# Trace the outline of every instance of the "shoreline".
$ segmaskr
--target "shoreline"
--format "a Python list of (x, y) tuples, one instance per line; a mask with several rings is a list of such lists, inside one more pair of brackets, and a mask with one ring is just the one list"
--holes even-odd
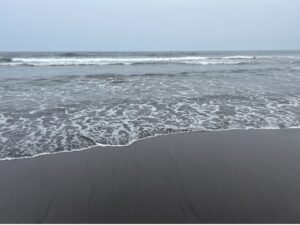
[(0, 162), (3, 161), (19, 160), (28, 159), (39, 157), (43, 157), (49, 155), (53, 155), (63, 153), (68, 153), (84, 151), (89, 150), (96, 148), (104, 148), (108, 147), (110, 148), (127, 147), (137, 142), (142, 141), (148, 139), (156, 138), (161, 136), (165, 136), (181, 134), (197, 133), (216, 132), (220, 132), (241, 131), (241, 132), (248, 131), (252, 131), (261, 130), (265, 131), (272, 130), (292, 130), (299, 129), (300, 131), (300, 127), (279, 128), (275, 127), (273, 128), (252, 128), (244, 129), (236, 128), (230, 129), (210, 130), (205, 130), (201, 131), (197, 130), (181, 131), (162, 134), (157, 134), (157, 135), (145, 137), (138, 139), (132, 141), (127, 144), (123, 145), (109, 145), (99, 144), (92, 146), (84, 148), (68, 150), (66, 150), (55, 152), (48, 152), (37, 154), (38, 155), (28, 156), (15, 158), (9, 157), (0, 159)]
[(241, 130), (177, 133), (142, 139), (124, 147), (92, 147), (86, 150), (72, 151), (72, 154), (47, 154), (47, 157), (32, 157), (25, 160), (0, 160), (0, 223), (6, 223), (109, 223), (258, 223), (281, 223), (300, 222), (300, 163), (300, 129), (252, 129), (250, 130)]

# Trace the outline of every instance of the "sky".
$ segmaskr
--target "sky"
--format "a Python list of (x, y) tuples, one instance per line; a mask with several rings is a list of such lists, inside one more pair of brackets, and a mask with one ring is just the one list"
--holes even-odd
[(0, 51), (151, 51), (228, 50), (300, 50), (300, 0), (0, 0)]

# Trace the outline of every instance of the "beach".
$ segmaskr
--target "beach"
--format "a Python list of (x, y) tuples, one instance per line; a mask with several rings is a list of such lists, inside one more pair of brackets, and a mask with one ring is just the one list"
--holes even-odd
[(154, 1), (148, 0), (73, 1), (63, 0), (26, 1), (2, 0), (0, 10), (1, 19), (0, 64), (0, 223), (95, 224), (228, 224), (300, 223), (300, 12), (300, 1), (292, 0), (239, 1), (177, 0)]
[(0, 161), (0, 223), (143, 223), (283, 223), (300, 222), (300, 129), (278, 129), (276, 130), (239, 130), (208, 132), (183, 133), (159, 136), (138, 141), (128, 146), (120, 147), (96, 147), (86, 150), (45, 155), (24, 159), (6, 160)]

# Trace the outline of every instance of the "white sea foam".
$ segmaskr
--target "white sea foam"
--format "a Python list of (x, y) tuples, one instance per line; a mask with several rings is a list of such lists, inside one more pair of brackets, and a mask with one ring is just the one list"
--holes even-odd
[(248, 56), (239, 55), (235, 56), (227, 56), (221, 58), (228, 59), (254, 59), (254, 56)]
[(37, 66), (54, 66), (87, 65), (126, 65), (162, 63), (185, 64), (215, 65), (250, 63), (254, 61), (259, 62), (262, 60), (268, 60), (287, 59), (298, 62), (300, 60), (300, 56), (296, 55), (246, 55), (204, 56), (147, 56), (141, 57), (129, 56), (131, 57), (125, 56), (104, 57), (96, 56), (82, 56), (74, 54), (70, 54), (69, 58), (65, 56), (61, 56), (23, 57), (0, 57), (0, 66), (18, 66), (22, 65)]
[[(30, 156), (26, 156), (20, 157), (17, 158), (13, 157), (0, 158), (0, 161), (21, 160), (28, 159), (32, 159), (38, 157), (50, 155), (52, 155), (64, 153), (69, 153), (82, 151), (96, 148), (97, 147), (107, 147), (116, 148), (129, 146), (135, 143), (135, 142), (142, 141), (146, 139), (149, 139), (162, 136), (191, 133), (200, 132), (222, 132), (227, 131), (242, 130), (240, 131), (247, 130), (279, 130), (282, 128), (274, 127), (269, 127), (267, 128), (259, 128), (233, 129), (225, 129), (201, 131), (196, 131), (182, 132), (178, 131), (178, 132), (162, 134), (158, 134), (151, 136), (138, 139), (134, 140), (131, 142), (127, 144), (121, 145), (110, 145), (96, 144), (96, 145), (84, 148), (73, 149), (69, 150), (65, 150), (57, 152), (45, 152)], [(287, 129), (300, 129), (300, 125), (299, 127), (290, 127)]]
[(230, 64), (251, 63), (254, 56), (233, 56), (215, 57), (193, 56), (183, 56), (181, 57), (15, 57), (8, 61), (1, 62), (0, 65), (11, 66), (27, 65), (32, 66), (57, 66), (96, 65), (100, 66), (107, 65), (124, 65), (147, 64), (183, 64), (218, 65)]
[[(33, 110), (22, 109), (21, 105), (16, 107), (20, 109), (2, 113), (1, 121), (5, 121), (0, 130), (0, 138), (3, 145), (1, 153), (2, 158), (9, 158), (11, 149), (18, 153), (15, 157), (31, 156), (43, 154), (45, 150), (49, 153), (60, 151), (68, 151), (96, 146), (123, 146), (144, 138), (169, 133), (184, 131), (204, 131), (237, 129), (276, 128), (300, 127), (299, 115), (297, 113), (300, 97), (286, 97), (282, 99), (274, 93), (272, 96), (258, 90), (253, 91), (250, 83), (242, 96), (235, 94), (228, 95), (234, 87), (236, 90), (238, 86), (229, 86), (225, 83), (224, 89), (215, 89), (203, 79), (195, 80), (191, 83), (187, 80), (182, 80), (178, 83), (166, 78), (160, 78), (160, 89), (155, 88), (158, 80), (150, 78), (146, 80), (147, 86), (141, 83), (139, 88), (144, 90), (133, 99), (129, 98), (134, 92), (129, 84), (123, 83), (116, 84), (95, 79), (88, 83), (80, 78), (73, 80), (62, 87), (57, 87), (54, 94), (51, 85), (48, 89), (44, 89), (40, 92), (31, 91), (20, 96), (18, 100), (26, 103), (30, 99), (35, 99), (37, 108)], [(97, 91), (98, 84), (103, 82), (107, 100), (110, 104), (101, 101), (102, 92)], [(81, 96), (76, 95), (75, 100), (73, 90), (78, 91), (89, 88), (89, 92)], [(48, 96), (55, 100), (56, 106), (50, 107)], [(148, 94), (150, 90), (156, 97), (152, 101)], [(137, 79), (135, 76), (127, 79)], [(172, 93), (173, 98), (167, 98)], [(200, 91), (195, 90), (200, 86)], [(208, 82), (214, 82), (213, 78)], [(71, 105), (65, 104), (75, 102)], [(161, 97), (157, 98), (156, 94)]]
[(100, 57), (75, 57), (61, 58), (53, 57), (51, 58), (13, 58), (12, 61), (16, 63), (24, 63), (30, 65), (40, 66), (51, 65), (98, 65), (121, 64), (125, 64), (146, 63), (174, 63), (178, 62), (178, 63), (182, 62), (199, 61), (207, 59), (207, 57), (146, 57), (132, 58), (134, 57), (128, 58), (118, 58), (114, 57), (110, 58)]

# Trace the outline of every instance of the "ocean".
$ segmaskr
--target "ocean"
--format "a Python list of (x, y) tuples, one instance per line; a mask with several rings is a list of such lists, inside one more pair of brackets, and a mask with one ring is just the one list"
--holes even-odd
[(143, 138), (178, 132), (205, 131), (241, 129), (283, 129), (300, 127), (300, 51), (233, 51), (223, 52), (80, 52), (0, 53), (0, 159), (14, 159), (64, 151), (78, 150), (96, 146), (118, 146), (127, 145)]

